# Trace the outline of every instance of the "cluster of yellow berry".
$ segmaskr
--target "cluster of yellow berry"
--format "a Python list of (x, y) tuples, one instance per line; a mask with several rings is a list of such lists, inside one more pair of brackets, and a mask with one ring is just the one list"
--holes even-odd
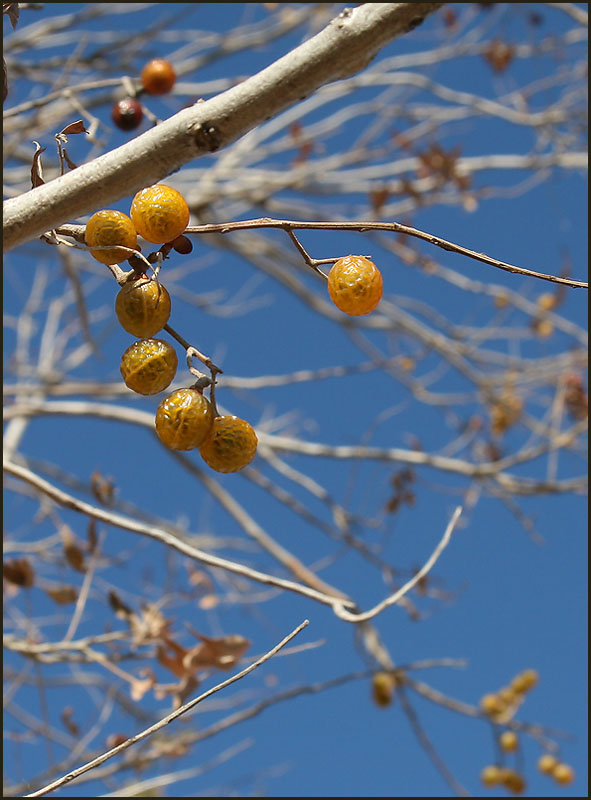
[(538, 671), (528, 668), (514, 677), (509, 686), (503, 687), (496, 692), (487, 694), (482, 697), (480, 703), (481, 709), (496, 722), (502, 722), (505, 718), (509, 718), (523, 701), (525, 694), (535, 687), (539, 680)]
[[(239, 471), (249, 464), (255, 456), (258, 442), (255, 432), (248, 422), (234, 416), (219, 416), (198, 387), (177, 389), (163, 399), (156, 412), (155, 425), (157, 435), (167, 448), (185, 451), (198, 448), (203, 459), (214, 470), (224, 473)], [(115, 309), (118, 320), (127, 332), (139, 338), (124, 353), (121, 360), (121, 373), (127, 386), (141, 395), (154, 395), (166, 389), (175, 377), (178, 361), (174, 348), (164, 340), (153, 338), (168, 322), (171, 311), (170, 294), (159, 281), (140, 275), (122, 286), (116, 298)], [(97, 260), (109, 265), (128, 259), (137, 248), (137, 234), (150, 242), (160, 244), (175, 241), (187, 227), (190, 215), (187, 203), (179, 192), (168, 186), (156, 185), (140, 191), (134, 197), (129, 216), (117, 211), (103, 210), (93, 215), (86, 226), (85, 241), (90, 248), (103, 248), (90, 251)]]
[[(496, 765), (488, 765), (481, 771), (481, 782), (488, 788), (502, 786), (513, 794), (522, 794), (526, 788), (525, 778), (516, 770)], [(570, 765), (561, 762), (553, 755), (548, 753), (541, 756), (537, 764), (539, 772), (553, 778), (557, 784), (565, 786), (571, 784), (574, 779), (574, 771)], [(513, 733), (511, 730), (504, 733)], [(518, 748), (516, 743), (514, 749)]]
[[(526, 694), (537, 685), (539, 678), (537, 670), (527, 669), (515, 676), (509, 686), (503, 687), (496, 692), (484, 695), (480, 702), (481, 709), (497, 724), (509, 721), (523, 700)], [(502, 786), (513, 794), (522, 794), (527, 786), (524, 777), (516, 770), (505, 766), (488, 765), (481, 772), (481, 781), (487, 787)], [(552, 777), (558, 784), (567, 785), (574, 780), (574, 772), (570, 766), (560, 762), (554, 755), (547, 753), (540, 757), (538, 764), (539, 771)], [(506, 729), (498, 736), (499, 748), (506, 753), (512, 753), (519, 749), (519, 739), (514, 730)]]

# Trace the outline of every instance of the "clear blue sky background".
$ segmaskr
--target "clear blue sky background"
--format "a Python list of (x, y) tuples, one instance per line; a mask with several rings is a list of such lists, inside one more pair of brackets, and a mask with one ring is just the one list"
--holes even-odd
[[(475, 705), (482, 695), (506, 685), (517, 672), (533, 666), (541, 677), (517, 718), (566, 732), (560, 756), (576, 770), (576, 782), (563, 790), (535, 771), (540, 745), (525, 736), (517, 763), (527, 779), (527, 796), (585, 796), (587, 787), (587, 498), (559, 495), (519, 499), (520, 508), (534, 519), (543, 544), (533, 540), (503, 503), (485, 496), (469, 514), (435, 568), (433, 580), (453, 597), (447, 602), (418, 601), (426, 619), (415, 623), (400, 609), (389, 609), (374, 622), (398, 665), (442, 657), (468, 660), (466, 669), (440, 668), (414, 674), (443, 693)], [(247, 738), (253, 741), (242, 753), (203, 776), (180, 781), (169, 790), (169, 796), (264, 795), (282, 797), (451, 796), (451, 792), (416, 739), (398, 703), (380, 710), (371, 702), (369, 681), (362, 679), (272, 706), (255, 718), (199, 744), (188, 757), (160, 762), (158, 773), (195, 767)], [(341, 327), (314, 313), (276, 281), (229, 252), (211, 251), (201, 239), (192, 255), (202, 263), (186, 287), (197, 293), (223, 289), (230, 300), (243, 286), (262, 306), (235, 316), (207, 315), (175, 295), (172, 325), (233, 376), (258, 376), (365, 361)], [(144, 428), (91, 420), (52, 417), (32, 422), (20, 446), (27, 457), (52, 462), (85, 480), (96, 470), (114, 479), (119, 497), (163, 518), (186, 520), (189, 530), (241, 537), (241, 530), (178, 466)], [(507, 262), (558, 275), (567, 255), (574, 279), (587, 280), (587, 173), (557, 170), (534, 190), (517, 197), (485, 200), (474, 213), (439, 205), (412, 214), (413, 226)], [(303, 437), (332, 444), (362, 443), (376, 415), (400, 405), (365, 442), (380, 447), (409, 447), (414, 435), (433, 453), (450, 441), (441, 411), (411, 402), (404, 388), (385, 375), (362, 376), (239, 393), (220, 387), (218, 399), (225, 408), (258, 426), (273, 416), (295, 412)], [(361, 671), (367, 666), (354, 644), (354, 630), (323, 607), (293, 594), (282, 594), (266, 602), (222, 607), (209, 614), (188, 602), (167, 610), (185, 647), (193, 643), (183, 621), (210, 635), (242, 633), (253, 640), (249, 656), (266, 652), (307, 617), (311, 623), (293, 644), (324, 641), (321, 647), (270, 662), (216, 698), (220, 701), (243, 694), (247, 705), (273, 693)], [(411, 270), (360, 234), (302, 234), (304, 245), (317, 257), (369, 251), (382, 266), (386, 298), (411, 297), (433, 305), (456, 325), (475, 325), (496, 315), (490, 298), (464, 293), (438, 279)], [(134, 587), (124, 601), (139, 604), (136, 588), (145, 580), (145, 598), (154, 601), (187, 577), (177, 557), (148, 541), (111, 527), (106, 530), (104, 552), (122, 562), (96, 577), (88, 612), (77, 635), (96, 633), (96, 618), (123, 627), (104, 607), (109, 586)], [(387, 560), (407, 570), (422, 564), (433, 549), (460, 497), (457, 481), (426, 468), (417, 472), (416, 505), (404, 508), (386, 524)], [(492, 727), (411, 696), (415, 710), (439, 757), (473, 796), (499, 796), (479, 785), (479, 770), (496, 759)], [(337, 550), (318, 530), (283, 512), (264, 492), (238, 475), (219, 479), (276, 539), (310, 565)], [(357, 513), (373, 516), (384, 506), (392, 470), (373, 462), (358, 470), (354, 463), (292, 459), (289, 463), (311, 471), (337, 499)], [(481, 57), (447, 62), (428, 73), (443, 85), (489, 97), (535, 79), (540, 62), (515, 61), (505, 75), (495, 76)], [(562, 33), (576, 26), (568, 15), (539, 4), (492, 5), (500, 33), (515, 44)], [(527, 152), (530, 130), (472, 120), (459, 125), (442, 146), (459, 146), (463, 155)], [(36, 241), (5, 257), (4, 304), (7, 315), (19, 313), (35, 269), (48, 267), (54, 281), (62, 278), (53, 251)], [(385, 595), (373, 569), (344, 552), (320, 573), (369, 608)], [(422, 245), (422, 252), (468, 277), (506, 286), (533, 300), (551, 286)], [(100, 337), (101, 359), (90, 359), (72, 373), (82, 379), (117, 380), (120, 354), (131, 341), (112, 318), (93, 321), (93, 333)], [(210, 31), (225, 31), (229, 22), (252, 22), (267, 13), (260, 4), (192, 4), (186, 23)], [(7, 532), (27, 540), (52, 534), (52, 520), (29, 526), (37, 506), (11, 493), (4, 512)], [(286, 36), (264, 50), (234, 55), (224, 74), (252, 74), (299, 43), (300, 36)], [(4, 743), (12, 781), (42, 770), (47, 755), (40, 747)], [(441, 17), (435, 16), (411, 34), (384, 48), (383, 57), (421, 50), (443, 35)], [(75, 667), (68, 701), (83, 732), (97, 721), (96, 696), (76, 687)], [(46, 633), (57, 641), (67, 628), (69, 611), (52, 606), (41, 591), (30, 591), (33, 613), (52, 617)], [(558, 312), (587, 328), (587, 291), (569, 289)], [(134, 21), (144, 29), (191, 4), (151, 4)], [(84, 277), (91, 308), (112, 303), (113, 283)], [(519, 353), (533, 357), (565, 350), (566, 336), (524, 344)], [(105, 731), (135, 734), (143, 725), (114, 711)], [(63, 787), (55, 796), (98, 796), (95, 781)], [(583, 461), (561, 453), (558, 470), (564, 478), (582, 473)], [(51, 723), (58, 727), (64, 694), (51, 689), (47, 694)], [(153, 100), (154, 111), (164, 117), (178, 110), (187, 98)], [(25, 686), (16, 697), (32, 713), (38, 714), (39, 694)], [(45, 4), (42, 18), (69, 12), (81, 4)], [(165, 37), (145, 48), (145, 58), (170, 54)], [(147, 694), (141, 705), (164, 716), (171, 707)], [(86, 522), (64, 510), (60, 516), (83, 538)], [(215, 64), (191, 77), (204, 82), (221, 77)], [(154, 410), (154, 398), (117, 401), (144, 410)], [(73, 160), (88, 156), (83, 141), (71, 142)], [(541, 33), (527, 22), (530, 7), (542, 16)], [(514, 472), (544, 478), (545, 463)], [(5, 331), (5, 360), (13, 354), (14, 331)], [(193, 720), (204, 729), (216, 716), (204, 710)], [(113, 129), (108, 147), (117, 147), (129, 137)], [(93, 111), (110, 128), (109, 105)], [(274, 565), (246, 553), (261, 568), (276, 572)], [(325, 289), (311, 273), (306, 284), (320, 293)], [(47, 563), (45, 576), (57, 581), (58, 567)], [(308, 500), (312, 512), (327, 515), (320, 504)], [(83, 25), (88, 32), (105, 24), (100, 20)], [(47, 298), (60, 295), (60, 287), (48, 287)], [(519, 181), (514, 171), (505, 178), (511, 187)], [(7, 108), (28, 96), (8, 97)], [(358, 196), (343, 213), (354, 215)], [(586, 43), (580, 43), (577, 58), (584, 59)], [(130, 197), (116, 206), (128, 212)], [(105, 746), (99, 736), (90, 749)], [(24, 664), (10, 655), (8, 664)], [(476, 179), (486, 186), (486, 172)]]

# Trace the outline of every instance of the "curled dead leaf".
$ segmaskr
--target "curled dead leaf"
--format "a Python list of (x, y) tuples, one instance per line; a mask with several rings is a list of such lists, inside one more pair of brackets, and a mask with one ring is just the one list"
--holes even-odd
[(16, 560), (3, 562), (3, 576), (8, 582), (20, 587), (29, 588), (34, 584), (34, 571), (27, 559), (14, 559)]

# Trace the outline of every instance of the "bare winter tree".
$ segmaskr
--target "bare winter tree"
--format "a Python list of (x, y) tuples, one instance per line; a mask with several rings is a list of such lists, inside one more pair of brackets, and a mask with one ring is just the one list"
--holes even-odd
[[(507, 4), (367, 3), (349, 9), (337, 4), (221, 4), (247, 10), (243, 21), (221, 33), (207, 31), (208, 4), (75, 4), (62, 16), (40, 3), (3, 3), (5, 74), (4, 137), (5, 365), (4, 398), (5, 543), (5, 734), (14, 757), (6, 760), (4, 796), (46, 796), (71, 782), (81, 796), (161, 796), (233, 759), (253, 745), (238, 725), (302, 696), (367, 682), (378, 707), (396, 703), (450, 793), (465, 796), (470, 774), (456, 775), (419, 719), (416, 705), (424, 701), (470, 725), (492, 726), (497, 754), (482, 754), (482, 782), (520, 794), (529, 765), (507, 759), (527, 736), (540, 750), (539, 769), (566, 786), (574, 777), (556, 731), (519, 713), (537, 678), (535, 666), (467, 701), (421, 678), (428, 670), (461, 666), (446, 653), (402, 663), (384, 620), (395, 614), (418, 622), (454, 595), (436, 576), (449, 542), (470, 527), (482, 503), (498, 502), (535, 543), (541, 536), (527, 504), (550, 497), (575, 498), (586, 493), (587, 337), (580, 304), (587, 289), (583, 266), (565, 257), (553, 271), (524, 260), (522, 247), (484, 254), (477, 242), (416, 221), (451, 209), (468, 222), (498, 200), (507, 205), (542, 190), (555, 175), (586, 175), (586, 9), (577, 4), (526, 4), (518, 13)], [(164, 449), (153, 430), (158, 398), (137, 396), (124, 384), (110, 355), (125, 348), (113, 307), (115, 294), (145, 273), (159, 280), (172, 296), (172, 315), (162, 331), (181, 353), (172, 390), (199, 382), (221, 414), (248, 416), (258, 436), (257, 457), (237, 475), (218, 476), (197, 454)], [(142, 244), (117, 266), (92, 259), (84, 235), (90, 214), (130, 203), (136, 192), (159, 182), (179, 190), (191, 210), (184, 246)], [(332, 303), (325, 288), (330, 267), (352, 251), (397, 264), (398, 281), (384, 271), (385, 295), (371, 315), (346, 316)], [(351, 655), (323, 678), (275, 688), (272, 679), (247, 689), (268, 661), (286, 685), (284, 667), (331, 648), (332, 631)], [(177, 78), (164, 96), (152, 96), (138, 77), (146, 60), (165, 54)], [(467, 75), (476, 63), (491, 74), (489, 95), (447, 81), (445, 66), (461, 64)], [(400, 551), (393, 533), (415, 523), (424, 506), (430, 538)], [(111, 110), (123, 97), (134, 101), (140, 128), (122, 136)], [(248, 793), (266, 792), (270, 764), (258, 759), (256, 776), (245, 779)], [(206, 759), (196, 747), (235, 727), (237, 736)], [(503, 37), (508, 14), (522, 13), (526, 32), (520, 42)], [(543, 14), (560, 16), (564, 33), (545, 35)], [(241, 793), (222, 779), (209, 796)], [(319, 614), (328, 640), (312, 631)]]

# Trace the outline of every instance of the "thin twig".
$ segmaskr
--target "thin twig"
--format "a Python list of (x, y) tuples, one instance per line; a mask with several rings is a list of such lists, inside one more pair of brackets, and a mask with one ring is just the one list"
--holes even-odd
[(23, 796), (28, 797), (40, 797), (68, 783), (97, 766), (99, 766), (109, 759), (138, 742), (143, 740), (172, 722), (210, 696), (244, 677), (269, 659), (297, 635), (304, 628), (309, 624), (309, 620), (305, 620), (278, 644), (262, 657), (240, 672), (185, 704), (151, 726), (82, 766), (68, 773), (52, 783), (32, 793)]

